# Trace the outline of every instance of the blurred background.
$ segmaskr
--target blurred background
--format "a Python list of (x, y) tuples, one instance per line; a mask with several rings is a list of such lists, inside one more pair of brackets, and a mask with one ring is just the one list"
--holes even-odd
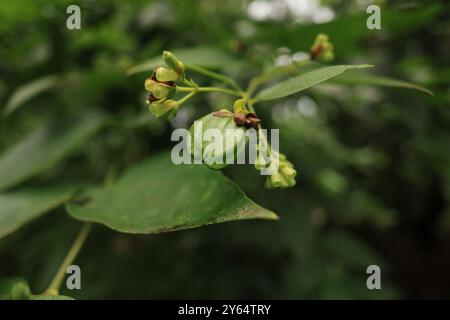
[[(44, 185), (101, 183), (112, 164), (119, 174), (130, 165), (171, 147), (170, 134), (174, 128), (187, 127), (201, 115), (233, 102), (221, 94), (199, 95), (187, 103), (172, 122), (153, 118), (146, 108), (143, 82), (150, 72), (126, 75), (128, 69), (161, 54), (162, 50), (198, 48), (196, 59), (207, 61), (214, 68), (235, 77), (242, 86), (265, 68), (305, 56), (318, 32), (327, 33), (335, 47), (336, 63), (367, 63), (376, 65), (374, 73), (415, 82), (433, 90), (434, 97), (413, 90), (377, 87), (324, 84), (283, 99), (256, 105), (266, 128), (280, 128), (280, 147), (299, 171), (296, 188), (284, 190), (264, 190), (264, 178), (247, 166), (230, 166), (224, 171), (256, 202), (278, 213), (282, 217), (279, 222), (257, 221), (232, 222), (159, 235), (131, 235), (118, 233), (97, 225), (76, 262), (82, 269), (82, 290), (61, 292), (79, 298), (266, 298), (309, 299), (450, 298), (450, 139), (449, 86), (450, 26), (446, 1), (284, 0), (222, 1), (199, 0), (135, 1), (102, 1), (30, 0), (26, 1), (0, 1), (0, 154), (43, 124), (65, 124), (89, 110), (101, 110), (111, 116), (112, 126), (106, 126), (82, 143), (68, 149), (51, 168), (21, 184), (37, 188)], [(34, 292), (45, 290), (81, 225), (67, 216), (61, 206), (0, 241), (0, 278), (17, 275), (27, 278)], [(365, 9), (373, 2), (381, 6), (381, 30), (367, 30)], [(380, 265), (382, 290), (368, 290), (366, 268), (372, 264)], [(81, 7), (81, 30), (68, 30), (66, 9), (72, 3)], [(26, 86), (30, 97), (12, 98), (17, 90)], [(204, 85), (215, 83), (199, 75), (195, 80)]]

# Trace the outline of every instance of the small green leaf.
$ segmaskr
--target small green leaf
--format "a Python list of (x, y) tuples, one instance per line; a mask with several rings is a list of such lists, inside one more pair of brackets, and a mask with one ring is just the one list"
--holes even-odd
[(293, 94), (311, 87), (337, 76), (350, 69), (358, 69), (370, 67), (372, 65), (347, 65), (325, 66), (318, 66), (314, 64), (310, 64), (308, 69), (305, 68), (303, 73), (297, 76), (281, 82), (263, 90), (255, 97), (255, 101), (266, 101), (284, 97)]
[(55, 295), (41, 294), (39, 295), (32, 295), (30, 298), (30, 300), (76, 300), (73, 298), (68, 296), (60, 295)]
[(58, 76), (52, 75), (48, 75), (50, 76), (45, 76), (32, 81), (16, 89), (10, 97), (5, 106), (3, 111), (5, 116), (9, 115), (16, 110), (25, 103), (42, 92), (48, 89), (57, 85), (60, 80)]
[[(218, 69), (236, 63), (236, 60), (230, 55), (214, 47), (203, 46), (205, 47), (184, 48), (173, 50), (173, 52), (177, 58), (185, 64), (191, 64), (209, 68)], [(147, 72), (152, 71), (154, 67), (164, 65), (164, 62), (161, 56), (157, 56), (143, 63), (137, 65), (131, 68), (127, 72), (128, 75), (132, 75), (141, 72)]]
[(404, 81), (391, 78), (368, 73), (359, 71), (351, 71), (338, 76), (331, 81), (338, 84), (364, 85), (394, 87), (412, 89), (427, 93), (428, 94), (433, 96), (433, 93), (428, 89), (419, 85)]
[(56, 124), (45, 124), (29, 135), (28, 137), (0, 155), (0, 190), (6, 189), (50, 168), (56, 163), (67, 155), (89, 137), (93, 135), (104, 123), (105, 117), (97, 113), (90, 112), (65, 121), (61, 121)]
[(219, 171), (211, 170), (202, 164), (192, 165), (183, 164), (179, 165), (173, 164), (169, 153), (161, 153), (129, 169), (120, 180), (110, 186), (94, 188), (86, 193), (90, 199), (85, 205), (69, 203), (67, 209), (71, 216), (80, 220), (101, 223), (117, 231), (129, 233), (159, 233), (197, 227), (204, 225), (235, 220), (259, 218), (264, 219), (278, 219), (276, 214), (259, 206), (252, 201), (229, 179), (222, 175)]
[(70, 198), (73, 188), (65, 186), (57, 186), (57, 187), (23, 190), (0, 194), (0, 239), (16, 230), (26, 223), (34, 219), (55, 207), (66, 201)]
[(0, 281), (0, 300), (25, 300), (29, 298), (31, 294), (30, 289), (28, 283), (25, 279), (18, 277), (10, 277), (12, 278), (7, 278)]

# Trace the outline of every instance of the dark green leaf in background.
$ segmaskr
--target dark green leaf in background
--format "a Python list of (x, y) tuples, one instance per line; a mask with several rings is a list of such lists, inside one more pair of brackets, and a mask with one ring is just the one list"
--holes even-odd
[[(183, 61), (183, 63), (197, 65), (207, 68), (215, 69), (228, 66), (236, 62), (236, 60), (230, 55), (215, 47), (201, 46), (191, 48), (184, 48), (171, 50), (179, 60)], [(126, 73), (130, 75), (141, 72), (151, 72), (155, 66), (164, 65), (162, 57), (160, 55), (131, 68)]]
[(56, 124), (51, 125), (45, 124), (33, 132), (27, 137), (16, 145), (3, 153), (0, 157), (0, 191), (18, 184), (23, 181), (52, 167), (57, 162), (69, 154), (78, 146), (89, 137), (93, 135), (104, 123), (105, 117), (97, 113), (93, 113), (89, 112), (65, 121), (62, 120)]
[(19, 300), (28, 299), (31, 293), (29, 286), (26, 280), (22, 278), (18, 277), (10, 277), (12, 278), (7, 278), (0, 281), (0, 300)]
[(26, 223), (34, 219), (62, 203), (70, 198), (73, 188), (66, 186), (55, 186), (50, 188), (28, 189), (0, 194), (0, 239), (16, 230)]
[(48, 89), (57, 85), (60, 79), (54, 75), (48, 75), (50, 76), (45, 76), (32, 81), (16, 89), (10, 97), (5, 106), (3, 111), (5, 116), (9, 115), (29, 100), (35, 96)]

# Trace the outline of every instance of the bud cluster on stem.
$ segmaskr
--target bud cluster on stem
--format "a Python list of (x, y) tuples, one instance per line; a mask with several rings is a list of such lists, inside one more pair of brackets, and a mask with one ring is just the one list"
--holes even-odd
[[(210, 124), (230, 127), (235, 126), (241, 130), (256, 130), (259, 134), (258, 142), (256, 146), (257, 156), (255, 163), (255, 168), (268, 177), (265, 184), (266, 188), (283, 188), (295, 186), (297, 173), (292, 163), (288, 161), (285, 155), (278, 152), (278, 146), (272, 149), (265, 136), (261, 132), (261, 121), (256, 114), (253, 104), (258, 102), (252, 96), (258, 86), (274, 73), (262, 74), (252, 80), (246, 91), (241, 89), (235, 80), (225, 75), (208, 70), (196, 65), (186, 65), (172, 53), (165, 50), (162, 55), (165, 65), (156, 67), (150, 77), (146, 79), (144, 85), (149, 94), (147, 100), (150, 112), (157, 117), (165, 116), (170, 120), (177, 114), (179, 107), (198, 93), (211, 92), (219, 92), (237, 97), (234, 103), (232, 112), (227, 109), (222, 109), (198, 120)], [(295, 70), (311, 61), (331, 62), (334, 58), (333, 46), (326, 34), (318, 34), (310, 50), (310, 58), (293, 64), (292, 69)], [(186, 71), (194, 72), (223, 83), (225, 87), (200, 87), (191, 79), (186, 78)], [(178, 100), (173, 99), (177, 92), (186, 94)], [(221, 117), (229, 118), (218, 121), (213, 119)], [(285, 69), (274, 72), (281, 74), (285, 73)], [(221, 165), (215, 165), (215, 169), (224, 167)], [(284, 67), (287, 71), (291, 71), (291, 67)]]

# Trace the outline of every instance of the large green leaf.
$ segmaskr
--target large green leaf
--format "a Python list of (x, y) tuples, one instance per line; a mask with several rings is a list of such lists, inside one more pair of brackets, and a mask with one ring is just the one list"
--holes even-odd
[(65, 186), (58, 186), (49, 188), (31, 189), (23, 190), (0, 194), (0, 238), (1, 238), (13, 232), (26, 223), (34, 219), (69, 199), (71, 195), (72, 188)]
[(391, 78), (368, 73), (359, 71), (350, 71), (336, 77), (332, 80), (334, 83), (345, 84), (363, 85), (380, 86), (394, 87), (412, 89), (424, 92), (430, 95), (434, 94), (428, 89), (419, 85), (404, 81)]
[(59, 77), (54, 75), (50, 75), (39, 78), (20, 87), (13, 92), (6, 104), (3, 111), (5, 116), (7, 116), (17, 109), (22, 105), (35, 96), (48, 89), (55, 86), (59, 83)]
[(234, 220), (258, 218), (267, 219), (278, 219), (276, 214), (259, 206), (252, 201), (238, 188), (236, 184), (224, 176), (219, 171), (211, 170), (203, 165), (173, 165), (169, 153), (161, 153), (129, 169), (120, 180), (110, 186), (94, 188), (87, 193), (90, 199), (85, 205), (69, 203), (67, 207), (70, 215), (80, 220), (101, 223), (115, 230), (128, 233), (157, 233), (178, 230), (216, 223)]
[(51, 167), (98, 130), (104, 122), (105, 117), (97, 113), (87, 113), (65, 121), (61, 120), (56, 124), (45, 124), (30, 134), (28, 137), (0, 155), (0, 190), (6, 189), (15, 185)]
[(347, 65), (325, 66), (319, 66), (312, 64), (307, 70), (305, 66), (303, 73), (297, 76), (281, 82), (263, 90), (255, 97), (255, 101), (266, 101), (284, 97), (306, 89), (330, 79), (339, 75), (350, 69), (357, 69), (371, 67), (370, 65)]
[[(237, 61), (230, 55), (214, 47), (202, 46), (198, 47), (177, 49), (173, 51), (177, 58), (186, 64), (198, 65), (207, 68), (219, 68), (229, 66)], [(127, 72), (128, 75), (137, 74), (135, 73), (152, 71), (155, 66), (164, 65), (162, 57), (160, 55), (142, 63), (130, 68)]]

